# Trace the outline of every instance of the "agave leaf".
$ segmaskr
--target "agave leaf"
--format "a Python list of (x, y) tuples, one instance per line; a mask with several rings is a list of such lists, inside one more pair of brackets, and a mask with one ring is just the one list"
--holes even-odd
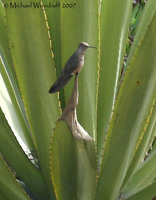
[(76, 108), (78, 104), (78, 95), (79, 97), (78, 88), (78, 75), (75, 75), (75, 81), (72, 93), (66, 106), (60, 118), (60, 119), (65, 120), (70, 128), (70, 129), (72, 133), (75, 138), (81, 140), (85, 140), (89, 141), (93, 140), (90, 136), (83, 128), (79, 123), (77, 119), (77, 115)]
[(14, 176), (13, 176), (11, 172), (7, 166), (1, 155), (0, 156), (0, 168), (1, 174), (0, 185), (0, 189), (2, 197), (5, 197), (5, 199), (10, 200), (14, 199), (19, 200), (28, 200), (30, 199), (26, 193), (24, 191), (18, 183)]
[(118, 83), (120, 76), (121, 71), (121, 67), (123, 63), (124, 49), (125, 49), (127, 36), (130, 23), (132, 0), (120, 1), (111, 1), (107, 0), (101, 2), (101, 11), (99, 28), (100, 30), (100, 57), (99, 64), (100, 68), (99, 75), (100, 73), (99, 84), (98, 102), (97, 125), (97, 142), (98, 154), (100, 157), (104, 145), (104, 141), (111, 117), (113, 108), (117, 93)]
[[(0, 72), (3, 78), (3, 80), (7, 89), (9, 93), (10, 100), (12, 104), (6, 104), (6, 107), (3, 102), (2, 104), (2, 99), (4, 99), (5, 93), (6, 95), (5, 88), (2, 87), (2, 82), (1, 85), (1, 105), (2, 109), (6, 111), (9, 110), (11, 114), (11, 110), (15, 110), (17, 114), (17, 117), (12, 117), (11, 121), (8, 116), (9, 115), (6, 116), (10, 123), (10, 125), (13, 121), (14, 126), (13, 128), (17, 130), (17, 127), (21, 126), (20, 130), (16, 131), (16, 133), (23, 141), (28, 147), (31, 151), (35, 151), (35, 148), (32, 140), (31, 135), (27, 121), (27, 120), (23, 104), (19, 90), (17, 81), (16, 77), (12, 60), (12, 58), (9, 46), (9, 40), (8, 42), (6, 27), (7, 27), (6, 22), (6, 18), (4, 10), (4, 8), (0, 2), (0, 16), (1, 14), (0, 28), (1, 32), (0, 37)], [(17, 125), (17, 119), (21, 123)], [(16, 113), (12, 114), (15, 115), (15, 114)]]
[[(60, 15), (61, 23), (61, 41), (62, 47), (61, 52), (62, 58), (61, 63), (63, 67), (68, 59), (73, 53), (77, 48), (80, 42), (84, 41), (90, 44), (90, 45), (98, 47), (98, 22), (97, 18), (98, 14), (98, 1), (92, 0), (88, 3), (87, 1), (77, 1), (72, 3), (75, 7), (69, 8), (65, 8), (61, 7), (61, 17)], [(79, 122), (90, 135), (95, 139), (96, 131), (96, 104), (97, 88), (98, 68), (97, 64), (98, 60), (98, 50), (92, 49), (88, 49), (85, 55), (85, 63), (84, 67), (79, 75), (79, 93), (80, 91), (79, 99), (79, 103), (77, 109), (77, 113)], [(65, 101), (68, 102), (73, 86), (73, 80), (71, 80), (64, 89)], [(68, 6), (70, 2), (67, 0), (61, 1), (61, 5)]]
[(155, 182), (156, 172), (156, 149), (146, 160), (146, 161), (142, 163), (140, 167), (137, 171), (133, 176), (132, 178), (122, 190), (122, 196), (124, 199), (129, 197), (143, 190), (153, 183), (154, 180)]
[(11, 72), (15, 81), (16, 81), (16, 85), (17, 83), (16, 75), (15, 73), (13, 65), (12, 58), (10, 50), (9, 41), (7, 33), (7, 26), (6, 19), (5, 10), (3, 6), (2, 2), (0, 2), (0, 28), (1, 32), (0, 37), (0, 47), (2, 50), (7, 60), (9, 69)]
[(131, 197), (127, 198), (127, 200), (154, 200), (156, 197), (156, 189), (155, 191), (156, 186), (156, 182), (155, 182), (148, 187), (142, 191), (136, 194)]
[(56, 73), (58, 77), (59, 76), (62, 70), (61, 63), (61, 35), (60, 18), (60, 10), (59, 6), (61, 6), (60, 2), (57, 2), (49, 0), (45, 0), (41, 1), (46, 5), (51, 4), (55, 6), (50, 9), (45, 7), (45, 18), (49, 31), (49, 38), (50, 36), (52, 46), (51, 46), (53, 51), (54, 59), (56, 69)]
[[(143, 12), (143, 14), (139, 25), (137, 29), (137, 33), (128, 58), (127, 65), (128, 67), (128, 65), (131, 61), (132, 60), (136, 50), (138, 48), (140, 41), (140, 40), (149, 28), (149, 26), (155, 14), (156, 10), (156, 6), (155, 1), (151, 0), (149, 1), (148, 1)], [(141, 142), (140, 147), (138, 147), (136, 154), (134, 157), (125, 179), (124, 184), (130, 177), (134, 172), (137, 167), (137, 163), (138, 163), (144, 158), (141, 156), (145, 155), (146, 151), (148, 151), (149, 147), (150, 143), (151, 144), (153, 136), (149, 135), (151, 134), (149, 133), (145, 133), (145, 137), (143, 138), (143, 142)], [(146, 124), (145, 125), (145, 129), (147, 125), (149, 120), (151, 121), (155, 119), (156, 112), (151, 110), (152, 113), (152, 119), (148, 119)], [(146, 128), (148, 128), (147, 132), (152, 126), (152, 121), (151, 124)], [(141, 140), (142, 140), (143, 134), (140, 139)], [(152, 109), (153, 106), (151, 106), (151, 109)], [(144, 129), (143, 132), (144, 134)], [(152, 137), (151, 139), (149, 138)], [(148, 141), (148, 145), (147, 143)], [(150, 71), (150, 68), (149, 69)]]
[[(17, 141), (6, 120), (1, 110), (0, 111), (0, 151), (7, 162), (12, 168), (16, 173), (19, 178), (23, 180), (30, 189), (31, 191), (38, 199), (43, 200), (44, 198), (48, 198), (48, 193), (45, 185), (44, 180), (40, 172), (31, 162), (23, 151), (21, 147)], [(30, 152), (32, 153), (31, 157), (33, 157), (34, 152)], [(2, 171), (1, 174), (1, 179), (3, 178), (2, 175)]]
[[(36, 8), (22, 9), (15, 9), (7, 8), (6, 11), (6, 17), (8, 25), (8, 34), (10, 45), (14, 45), (11, 50), (17, 76), (19, 84), (28, 119), (33, 137), (36, 145), (41, 166), (44, 177), (48, 186), (50, 195), (54, 197), (52, 193), (52, 186), (50, 178), (49, 163), (48, 165), (49, 155), (49, 143), (52, 131), (54, 124), (57, 119), (59, 115), (59, 110), (57, 94), (51, 95), (48, 92), (52, 82), (55, 80), (55, 75), (54, 64), (52, 58), (49, 39), (46, 25), (43, 12), (41, 8), (35, 9)], [(26, 0), (21, 2), (28, 5), (31, 1)], [(14, 3), (18, 1), (12, 1)], [(7, 1), (8, 3), (11, 1)]]
[(129, 54), (127, 63), (129, 64), (130, 63), (134, 53), (136, 49), (140, 42), (140, 37), (141, 39), (146, 32), (149, 25), (152, 19), (154, 14), (155, 14), (156, 8), (155, 0), (150, 0), (148, 1), (147, 1), (146, 5), (142, 14), (141, 21), (140, 19), (140, 24), (139, 24), (137, 29), (137, 33), (135, 37), (135, 39), (130, 52)]
[[(12, 81), (14, 80), (13, 75), (12, 77), (10, 72), (10, 74), (8, 74), (8, 70), (6, 70), (7, 61), (6, 60), (4, 57), (4, 56), (0, 49), (1, 58), (0, 63), (0, 72), (2, 76), (1, 83), (0, 94), (1, 98), (0, 103), (3, 110), (6, 114), (6, 117), (13, 129), (16, 136), (21, 139), (26, 149), (28, 149), (31, 151), (36, 151), (35, 148), (29, 128), (23, 107), (23, 105), (22, 101), (19, 102), (18, 100), (22, 100), (21, 99), (20, 94), (15, 82), (13, 87)], [(3, 88), (3, 86), (5, 82), (5, 86)]]
[(124, 181), (123, 186), (126, 185), (129, 180), (134, 174), (137, 170), (137, 169), (144, 159), (148, 150), (150, 149), (151, 141), (151, 140), (153, 141), (155, 134), (153, 130), (156, 123), (156, 99), (154, 99), (152, 106), (149, 113), (149, 117), (148, 117), (144, 127), (143, 132), (141, 135), (139, 143), (137, 145), (136, 151), (134, 155), (130, 165)]
[(156, 92), (156, 58), (153, 56), (156, 50), (156, 39), (155, 35), (156, 25), (156, 14), (152, 20), (143, 38), (141, 39), (139, 47), (137, 48), (132, 61), (124, 77), (115, 106), (113, 115), (107, 137), (104, 151), (102, 164), (97, 191), (97, 199), (102, 197), (108, 200), (116, 198), (119, 194), (119, 191), (125, 176), (131, 160), (136, 149), (147, 120)]
[[(48, 0), (42, 0), (43, 4), (48, 5), (52, 5), (54, 6), (50, 9), (46, 7), (45, 8), (45, 16), (46, 24), (48, 28), (48, 34), (51, 42), (51, 46), (53, 53), (53, 57), (55, 64), (56, 73), (57, 77), (59, 76), (62, 70), (61, 59), (62, 61), (61, 48), (61, 30), (60, 13), (61, 8), (60, 8), (62, 3), (60, 2)], [(61, 108), (64, 109), (65, 105), (64, 89), (62, 90), (61, 90), (59, 94), (59, 98), (61, 103)]]
[(72, 199), (76, 200), (81, 199), (90, 199), (90, 200), (94, 199), (96, 182), (96, 156), (94, 144), (93, 142), (75, 140), (65, 121), (60, 120), (57, 123), (53, 134), (50, 152), (50, 163), (51, 175), (55, 190), (56, 196), (58, 200), (65, 200)]
[[(156, 149), (155, 134), (156, 133), (156, 121), (153, 127), (152, 127), (152, 134), (151, 135), (152, 135), (151, 139), (148, 146), (150, 147), (148, 148), (148, 153), (150, 154), (151, 153)], [(151, 151), (150, 150), (151, 150)], [(147, 152), (147, 151), (146, 151)], [(150, 151), (150, 152), (149, 151)]]

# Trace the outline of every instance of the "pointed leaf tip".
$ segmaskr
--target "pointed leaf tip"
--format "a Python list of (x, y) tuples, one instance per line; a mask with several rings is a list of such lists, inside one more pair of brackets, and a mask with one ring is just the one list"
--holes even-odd
[(64, 110), (62, 116), (61, 114), (60, 120), (65, 120), (70, 128), (72, 133), (74, 137), (75, 138), (79, 140), (83, 140), (92, 141), (93, 139), (84, 129), (79, 123), (77, 119), (76, 108), (76, 107), (78, 104), (78, 75), (75, 75), (75, 81), (73, 90), (67, 105), (66, 106)]

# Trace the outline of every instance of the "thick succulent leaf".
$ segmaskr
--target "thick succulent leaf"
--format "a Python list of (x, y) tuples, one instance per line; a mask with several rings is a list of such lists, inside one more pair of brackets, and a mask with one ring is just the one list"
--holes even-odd
[[(140, 145), (137, 149), (137, 151), (134, 157), (125, 179), (124, 184), (127, 182), (130, 177), (131, 176), (132, 176), (139, 163), (143, 158), (142, 156), (148, 151), (149, 147), (150, 146), (153, 139), (153, 135), (155, 135), (151, 133), (152, 126), (154, 125), (156, 116), (155, 105), (153, 105), (151, 108), (150, 112), (152, 112), (152, 116), (150, 115), (148, 116), (152, 118), (150, 119), (148, 119), (146, 124), (145, 125), (145, 129), (143, 130), (144, 137), (139, 139), (143, 140), (140, 144)], [(143, 36), (149, 27), (150, 23), (154, 16), (156, 11), (156, 6), (155, 1), (151, 0), (149, 0), (146, 5), (141, 19), (140, 23), (138, 27), (136, 36), (130, 52), (128, 60), (128, 64), (129, 64), (131, 60), (132, 60), (136, 50), (137, 49), (140, 42), (141, 37), (143, 37)], [(150, 125), (148, 125), (148, 121), (150, 120)], [(146, 133), (145, 130), (146, 128), (147, 127)], [(155, 104), (154, 102), (152, 103)], [(154, 108), (152, 107), (154, 106)], [(144, 131), (145, 133), (144, 135)]]
[(76, 200), (81, 199), (86, 199), (93, 200), (95, 195), (96, 177), (96, 156), (94, 144), (93, 142), (90, 142), (75, 140), (70, 130), (65, 121), (62, 120), (57, 122), (52, 138), (50, 153), (50, 163), (51, 175), (55, 190), (55, 193), (58, 200), (67, 200), (72, 199)]
[[(28, 126), (27, 121), (23, 107), (23, 104), (21, 100), (21, 104), (18, 100), (21, 99), (18, 88), (14, 85), (16, 85), (15, 81), (13, 87), (12, 82), (14, 79), (12, 75), (11, 77), (11, 71), (9, 75), (8, 72), (8, 70), (6, 70), (6, 65), (8, 66), (7, 62), (0, 48), (1, 59), (0, 62), (0, 71), (2, 78), (3, 79), (0, 79), (1, 84), (0, 91), (0, 97), (1, 97), (0, 101), (0, 105), (2, 108), (3, 112), (5, 112), (7, 120), (8, 120), (10, 125), (11, 125), (14, 130), (16, 136), (21, 139), (23, 143), (26, 147), (24, 148), (29, 149), (31, 150), (29, 151), (36, 151), (35, 148), (32, 138), (32, 136)], [(15, 86), (16, 88), (16, 93), (15, 90)], [(5, 87), (4, 85), (5, 82)], [(17, 94), (18, 92), (18, 96)]]
[[(52, 187), (50, 178), (50, 174), (48, 162), (49, 158), (49, 142), (52, 131), (53, 126), (59, 115), (59, 109), (57, 95), (50, 95), (48, 91), (51, 85), (51, 82), (55, 80), (55, 73), (53, 65), (54, 65), (51, 54), (49, 37), (43, 12), (41, 8), (35, 9), (36, 8), (22, 9), (12, 9), (6, 8), (6, 16), (8, 27), (8, 35), (10, 43), (12, 47), (11, 50), (17, 76), (21, 91), (31, 130), (35, 141), (42, 170), (43, 173), (49, 188), (50, 194), (52, 193)], [(27, 5), (32, 2), (28, 0), (26, 0), (21, 2)], [(21, 1), (12, 1), (12, 3)], [(9, 3), (10, 1), (6, 1)]]
[(100, 23), (99, 27), (100, 31), (100, 57), (99, 62), (100, 70), (99, 75), (100, 73), (99, 86), (98, 102), (97, 133), (97, 139), (98, 155), (100, 156), (102, 152), (105, 136), (108, 129), (109, 124), (112, 114), (113, 107), (117, 92), (118, 81), (120, 77), (121, 69), (123, 62), (124, 51), (126, 43), (130, 21), (131, 14), (132, 0), (118, 1), (113, 1), (107, 0), (101, 2), (101, 8)]
[[(31, 162), (23, 151), (16, 139), (7, 122), (1, 110), (0, 111), (0, 151), (7, 162), (12, 168), (16, 173), (19, 178), (23, 180), (30, 189), (31, 191), (38, 199), (43, 200), (44, 198), (48, 198), (48, 194), (44, 180), (40, 172)], [(31, 151), (32, 155), (33, 157), (33, 151), (32, 153)], [(1, 179), (3, 178), (2, 176)]]
[(43, 4), (47, 5), (49, 5), (47, 4), (56, 6), (50, 9), (46, 7), (45, 8), (45, 18), (47, 22), (46, 22), (49, 29), (49, 36), (51, 40), (53, 55), (54, 53), (54, 59), (56, 70), (57, 76), (59, 76), (62, 70), (61, 63), (61, 36), (60, 19), (60, 10), (59, 6), (62, 6), (62, 3), (49, 0), (42, 0)]
[(130, 63), (132, 58), (135, 51), (135, 50), (139, 44), (140, 42), (140, 38), (142, 38), (144, 34), (145, 34), (150, 23), (156, 10), (156, 5), (155, 0), (148, 0), (144, 9), (140, 23), (138, 26), (137, 31), (137, 35), (136, 33), (135, 39), (130, 52), (128, 58), (128, 62), (126, 63)]
[[(48, 0), (42, 0), (43, 4), (47, 5), (51, 5), (55, 6), (50, 9), (46, 7), (45, 8), (45, 17), (47, 26), (49, 31), (49, 35), (51, 43), (51, 47), (53, 52), (53, 57), (55, 64), (55, 66), (57, 77), (61, 74), (62, 68), (61, 62), (62, 58), (61, 51), (61, 30), (60, 13), (61, 13), (60, 11), (63, 4), (60, 2)], [(59, 98), (61, 103), (61, 108), (64, 109), (65, 105), (65, 103), (64, 90), (61, 90), (59, 94)]]
[(6, 57), (8, 63), (9, 69), (11, 72), (14, 78), (14, 79), (16, 82), (17, 83), (16, 77), (13, 65), (11, 54), (10, 50), (8, 37), (6, 29), (7, 27), (5, 12), (5, 10), (3, 6), (1, 0), (0, 3), (0, 30), (1, 31), (0, 38), (0, 48), (1, 48), (3, 52), (5, 57)]
[(156, 182), (155, 182), (152, 184), (147, 188), (140, 192), (136, 194), (131, 197), (127, 198), (127, 200), (155, 200), (156, 196)]
[[(90, 44), (90, 45), (98, 47), (98, 1), (91, 0), (89, 1), (78, 1), (71, 3), (76, 7), (68, 8), (61, 8), (61, 37), (62, 51), (61, 50), (62, 57), (61, 61), (63, 67), (69, 58), (77, 48), (80, 42), (84, 41)], [(96, 108), (97, 85), (98, 71), (98, 50), (89, 48), (85, 54), (85, 64), (82, 70), (79, 75), (79, 103), (77, 108), (78, 120), (87, 132), (94, 138), (96, 133), (96, 120), (97, 122), (96, 113)], [(67, 102), (71, 93), (73, 85), (73, 79), (66, 85), (64, 90), (65, 98), (66, 102)], [(68, 6), (70, 2), (67, 0), (61, 1), (61, 5)]]
[[(18, 87), (17, 80), (15, 74), (13, 63), (11, 59), (11, 54), (9, 46), (9, 42), (7, 37), (6, 26), (7, 28), (6, 22), (6, 18), (4, 10), (4, 8), (0, 2), (0, 13), (1, 17), (0, 24), (0, 28), (1, 32), (0, 37), (0, 72), (3, 78), (4, 83), (7, 88), (12, 104), (6, 103), (9, 102), (5, 100), (5, 106), (1, 101), (1, 108), (7, 112), (8, 109), (11, 113), (13, 113), (13, 116), (16, 115), (10, 110), (15, 110), (17, 114), (17, 118), (15, 117), (14, 117), (10, 120), (8, 116), (7, 114), (6, 116), (10, 124), (17, 124), (13, 126), (16, 130), (17, 135), (24, 140), (24, 143), (27, 144), (28, 148), (33, 151), (35, 150), (30, 133), (28, 126), (26, 117), (25, 112)], [(1, 85), (1, 89), (0, 87), (1, 93), (1, 100), (5, 98), (6, 92), (5, 93), (5, 88), (2, 87), (2, 82)], [(20, 126), (20, 130), (17, 131), (17, 127), (18, 127)], [(17, 119), (20, 121), (20, 125), (18, 124)], [(12, 108), (9, 107), (13, 106), (12, 107)]]
[(149, 141), (149, 146), (148, 150), (149, 154), (153, 152), (156, 148), (156, 139), (155, 135), (156, 131), (156, 121), (155, 123), (152, 130), (152, 135), (150, 143)]
[(5, 10), (2, 3), (0, 3), (0, 13), (2, 21), (1, 19), (0, 22), (0, 28), (1, 32), (0, 37), (0, 52), (1, 58), (3, 65), (4, 69), (8, 76), (13, 89), (15, 94), (16, 94), (16, 98), (18, 102), (20, 108), (24, 118), (25, 118), (26, 123), (27, 122), (26, 120), (25, 111), (23, 107), (23, 103), (21, 98), (18, 86), (18, 82), (16, 76), (13, 63), (12, 57), (9, 45), (9, 41), (7, 31), (7, 26), (6, 19)]
[[(154, 140), (155, 142), (156, 125), (156, 97), (153, 104), (153, 109), (152, 107), (151, 111), (150, 115), (151, 113), (151, 118), (149, 119), (149, 123), (146, 130), (146, 134), (147, 134), (151, 137), (149, 138), (151, 139), (147, 138), (148, 143), (144, 143), (148, 145), (145, 145), (146, 148), (144, 148), (144, 153), (143, 151), (144, 155), (144, 159), (148, 153), (148, 152), (150, 153), (155, 149), (153, 145), (153, 142), (155, 145)], [(149, 152), (150, 148), (152, 150)]]
[[(125, 199), (141, 191), (153, 183), (154, 180), (155, 182), (156, 174), (156, 149), (147, 159), (146, 161), (142, 163), (142, 164), (138, 170), (134, 175), (128, 184), (123, 188), (122, 193), (122, 197)], [(156, 191), (155, 194), (156, 196)]]
[(117, 197), (124, 178), (131, 160), (141, 136), (144, 127), (147, 121), (149, 114), (156, 92), (156, 57), (152, 55), (154, 55), (156, 51), (156, 39), (155, 35), (156, 27), (156, 16), (154, 16), (152, 21), (148, 28), (147, 32), (141, 40), (140, 44), (136, 51), (132, 61), (125, 74), (119, 93), (115, 106), (113, 115), (109, 130), (107, 135), (103, 157), (101, 171), (99, 178), (99, 181), (97, 189), (97, 199), (102, 197), (108, 200), (113, 199)]
[(0, 199), (2, 200), (6, 200), (6, 196), (5, 198), (4, 194), (2, 194), (4, 195), (0, 194)]
[(149, 117), (148, 117), (143, 130), (142, 135), (136, 149), (135, 155), (134, 155), (130, 165), (124, 181), (123, 186), (126, 185), (129, 180), (133, 175), (136, 171), (138, 167), (142, 162), (146, 156), (147, 152), (148, 152), (153, 141), (155, 136), (155, 132), (153, 130), (156, 123), (156, 97), (153, 102), (149, 113)]
[(1, 174), (0, 183), (0, 192), (2, 196), (2, 198), (5, 197), (5, 199), (10, 200), (16, 199), (17, 200), (28, 200), (30, 199), (18, 183), (14, 176), (12, 174), (5, 162), (0, 155), (0, 170)]

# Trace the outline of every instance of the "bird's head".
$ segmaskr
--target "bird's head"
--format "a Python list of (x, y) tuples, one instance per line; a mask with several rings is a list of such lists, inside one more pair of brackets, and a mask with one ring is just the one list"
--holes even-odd
[(81, 42), (78, 47), (78, 50), (82, 53), (83, 53), (89, 48), (97, 48), (95, 47), (94, 47), (85, 42)]

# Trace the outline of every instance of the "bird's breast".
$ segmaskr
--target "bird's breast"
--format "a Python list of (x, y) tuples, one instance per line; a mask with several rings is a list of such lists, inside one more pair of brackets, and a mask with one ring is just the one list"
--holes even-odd
[(84, 56), (83, 56), (79, 58), (78, 63), (75, 70), (74, 69), (73, 73), (79, 73), (81, 70), (84, 64)]

